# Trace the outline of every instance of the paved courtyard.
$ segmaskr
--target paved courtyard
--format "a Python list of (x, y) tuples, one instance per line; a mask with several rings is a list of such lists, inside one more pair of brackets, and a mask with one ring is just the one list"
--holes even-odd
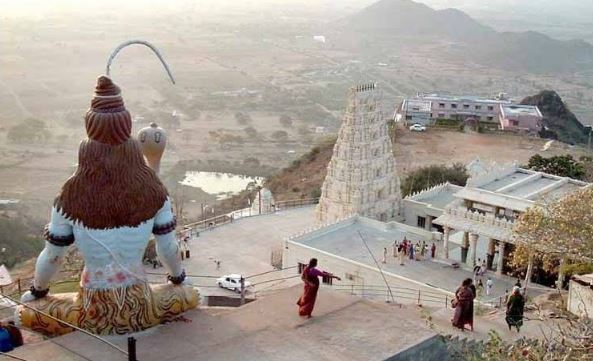
[[(230, 273), (238, 273), (247, 276), (275, 270), (271, 265), (271, 253), (273, 249), (280, 249), (284, 238), (314, 226), (314, 206), (283, 211), (272, 214), (238, 219), (233, 223), (202, 232), (190, 241), (191, 258), (182, 262), (187, 273), (193, 275), (219, 276)], [(356, 261), (375, 267), (375, 264), (356, 231), (361, 232), (377, 260), (381, 260), (384, 247), (387, 247), (389, 256), (386, 264), (380, 264), (383, 270), (409, 279), (411, 285), (435, 287), (446, 292), (454, 292), (464, 278), (474, 277), (469, 269), (454, 269), (449, 264), (436, 260), (426, 259), (422, 261), (406, 260), (405, 266), (400, 266), (398, 261), (392, 257), (392, 245), (394, 240), (402, 240), (404, 236), (413, 241), (417, 241), (417, 236), (397, 230), (382, 232), (361, 224), (353, 224), (354, 229), (346, 230), (340, 229), (316, 239), (310, 246)], [(273, 272), (249, 279), (255, 286), (252, 291), (262, 291), (290, 286), (300, 283), (295, 268), (278, 272)], [(509, 290), (517, 280), (506, 276), (498, 276), (493, 272), (489, 272), (483, 277), (483, 283), (489, 275), (494, 281), (493, 293), (489, 296), (483, 294), (481, 301), (495, 302)], [(193, 283), (198, 287), (203, 295), (233, 295), (230, 291), (217, 289), (214, 278), (192, 278)], [(533, 296), (550, 289), (533, 285), (528, 292)], [(163, 276), (150, 276), (155, 281), (162, 281)], [(457, 246), (452, 241), (451, 252), (455, 254)], [(215, 265), (215, 260), (221, 260), (220, 269)], [(164, 272), (162, 268), (149, 271)], [(277, 279), (293, 277), (285, 280)]]

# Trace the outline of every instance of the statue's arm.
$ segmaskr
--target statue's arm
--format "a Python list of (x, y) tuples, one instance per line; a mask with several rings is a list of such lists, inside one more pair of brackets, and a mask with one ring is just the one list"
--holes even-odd
[(60, 212), (53, 208), (50, 222), (45, 229), (44, 236), (46, 240), (45, 247), (38, 257), (36, 263), (33, 288), (22, 296), (24, 302), (37, 298), (44, 297), (47, 293), (49, 288), (49, 284), (52, 278), (59, 269), (63, 258), (68, 248), (74, 241), (73, 229), (69, 221)]
[(168, 198), (164, 205), (159, 211), (155, 217), (153, 231), (154, 236), (155, 234), (157, 256), (168, 272), (172, 282), (177, 284), (183, 282), (185, 276), (181, 265), (180, 252), (178, 243), (175, 236), (176, 220), (171, 207), (171, 203)]

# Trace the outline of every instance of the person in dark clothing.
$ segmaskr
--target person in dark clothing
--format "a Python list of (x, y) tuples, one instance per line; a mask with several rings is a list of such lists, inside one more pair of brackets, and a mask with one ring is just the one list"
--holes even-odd
[(15, 325), (14, 321), (9, 321), (7, 325), (5, 326), (10, 335), (11, 342), (14, 348), (19, 347), (23, 345), (23, 339), (22, 334), (19, 328), (15, 326)]
[(519, 333), (520, 328), (523, 324), (523, 319), (525, 300), (523, 296), (520, 291), (519, 287), (515, 286), (511, 295), (508, 299), (506, 307), (506, 317), (505, 319), (510, 330), (514, 325)]
[(470, 324), (470, 330), (473, 330), (473, 300), (475, 297), (475, 292), (472, 288), (471, 279), (465, 279), (455, 293), (454, 305), (455, 311), (452, 321), (453, 326), (463, 331), (466, 324)]
[(0, 323), (0, 352), (4, 352), (2, 353), (13, 351), (14, 347), (11, 341), (11, 337), (9, 332), (7, 329), (4, 325)]

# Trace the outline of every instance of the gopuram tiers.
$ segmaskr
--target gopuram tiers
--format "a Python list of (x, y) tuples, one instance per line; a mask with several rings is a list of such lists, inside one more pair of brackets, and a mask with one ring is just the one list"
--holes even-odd
[(349, 101), (327, 170), (327, 174), (321, 190), (321, 197), (316, 210), (317, 221), (323, 223), (333, 222), (355, 214), (384, 221), (396, 218), (399, 214), (401, 198), (399, 178), (397, 172), (387, 125), (382, 113), (381, 104), (381, 93), (373, 83), (352, 87), (349, 92)]

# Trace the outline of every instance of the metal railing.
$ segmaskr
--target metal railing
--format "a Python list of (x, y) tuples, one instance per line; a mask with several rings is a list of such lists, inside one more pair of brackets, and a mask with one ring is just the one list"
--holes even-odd
[(310, 198), (306, 199), (297, 199), (281, 201), (276, 202), (272, 207), (272, 212), (260, 213), (259, 210), (255, 211), (251, 208), (246, 208), (232, 211), (228, 213), (195, 222), (192, 222), (181, 226), (177, 233), (179, 237), (186, 235), (191, 237), (199, 234), (199, 232), (209, 230), (225, 224), (233, 223), (237, 219), (275, 213), (283, 210), (302, 207), (319, 203), (319, 198)]

